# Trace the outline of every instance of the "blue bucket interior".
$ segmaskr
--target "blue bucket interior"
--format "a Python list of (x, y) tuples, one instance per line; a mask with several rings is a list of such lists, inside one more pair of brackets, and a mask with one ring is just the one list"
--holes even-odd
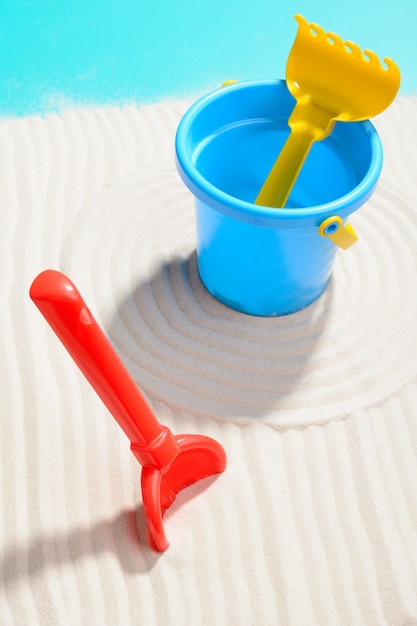
[[(287, 121), (296, 101), (288, 91), (284, 80), (236, 84), (223, 88), (199, 100), (185, 115), (178, 129), (176, 145), (180, 173), (187, 184), (197, 197), (208, 196), (232, 206), (242, 202), (251, 206), (255, 213), (260, 210), (253, 203), (280, 151), (289, 133)], [(349, 214), (358, 208), (372, 192), (380, 172), (382, 161), (382, 150), (377, 133), (370, 121), (355, 123), (337, 123), (331, 135), (323, 141), (314, 144), (302, 169), (286, 205), (290, 209), (317, 208), (316, 214), (327, 212), (327, 205), (337, 201), (339, 215)], [(286, 217), (294, 218), (299, 217), (297, 210)], [(342, 206), (340, 200), (346, 197), (346, 207)], [(355, 207), (355, 197), (362, 200)]]

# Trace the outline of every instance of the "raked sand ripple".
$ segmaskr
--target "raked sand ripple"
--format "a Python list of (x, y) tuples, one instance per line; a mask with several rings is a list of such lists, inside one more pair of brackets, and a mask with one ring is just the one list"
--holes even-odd
[[(414, 227), (415, 211), (412, 201), (383, 181), (371, 201), (351, 219), (361, 239), (354, 248), (338, 254), (330, 284), (322, 296), (312, 305), (300, 312), (279, 318), (260, 318), (231, 311), (208, 294), (199, 279), (196, 262), (193, 200), (175, 173), (152, 172), (143, 177), (138, 172), (86, 207), (83, 218), (66, 247), (81, 258), (99, 304), (97, 315), (106, 321), (106, 328), (135, 376), (148, 393), (175, 407), (225, 420), (240, 418), (262, 419), (279, 427), (317, 423), (346, 416), (353, 411), (379, 402), (397, 391), (417, 373), (417, 327), (414, 322), (417, 309), (417, 231)], [(81, 272), (75, 258), (70, 265)]]
[[(417, 221), (416, 216), (417, 100), (400, 98), (376, 123), (385, 148), (385, 167), (375, 195), (351, 220), (361, 239), (351, 250), (338, 253), (330, 285), (315, 304), (291, 316), (266, 319), (235, 313), (212, 298), (200, 283), (196, 266), (193, 199), (175, 171), (173, 146), (176, 127), (189, 102), (172, 101), (139, 108), (70, 111), (58, 116), (0, 122), (1, 263), (0, 360), (1, 433), (0, 444), (1, 549), (0, 620), (1, 625), (53, 625), (246, 626), (401, 625), (417, 623), (417, 388)], [(36, 274), (49, 266), (69, 274), (160, 418), (176, 432), (203, 432), (221, 441), (228, 455), (228, 470), (216, 480), (200, 483), (185, 491), (168, 511), (165, 522), (171, 547), (161, 556), (149, 551), (139, 489), (139, 469), (125, 438), (29, 300), (28, 289)]]

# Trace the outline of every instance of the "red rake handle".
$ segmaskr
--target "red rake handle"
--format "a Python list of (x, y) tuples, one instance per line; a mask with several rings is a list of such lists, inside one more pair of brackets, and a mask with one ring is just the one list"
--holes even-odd
[(95, 320), (75, 286), (65, 275), (54, 270), (46, 270), (35, 278), (30, 289), (30, 296), (46, 320), (110, 412), (124, 431), (132, 443), (131, 448), (141, 465), (151, 465), (160, 469), (168, 466), (178, 454), (179, 446), (170, 430), (159, 423), (134, 381)]

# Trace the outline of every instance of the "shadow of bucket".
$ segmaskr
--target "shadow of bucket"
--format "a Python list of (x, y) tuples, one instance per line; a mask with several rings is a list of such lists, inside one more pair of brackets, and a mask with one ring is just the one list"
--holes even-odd
[(248, 314), (263, 316), (283, 315), (300, 310), (318, 298), (328, 283), (342, 234), (355, 241), (354, 231), (346, 222), (347, 217), (362, 206), (374, 191), (382, 166), (382, 145), (372, 122), (337, 123), (331, 135), (322, 142), (314, 144), (284, 209), (277, 209), (255, 205), (254, 201), (289, 133), (287, 121), (295, 102), (283, 80), (237, 83), (217, 90), (199, 99), (184, 115), (178, 127), (176, 137), (176, 161), (179, 175), (195, 197), (196, 212), (198, 269), (202, 282), (211, 294), (229, 307)]

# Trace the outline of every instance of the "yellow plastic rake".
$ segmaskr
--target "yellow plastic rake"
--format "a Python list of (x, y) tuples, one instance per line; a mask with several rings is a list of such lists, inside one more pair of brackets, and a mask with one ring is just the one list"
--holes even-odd
[(298, 31), (287, 61), (286, 78), (288, 89), (297, 101), (288, 121), (291, 132), (255, 201), (258, 206), (284, 207), (310, 149), (314, 142), (322, 140), (329, 135), (337, 121), (361, 121), (379, 114), (389, 106), (397, 94), (400, 83), (400, 72), (398, 66), (389, 58), (383, 59), (387, 67), (383, 66), (375, 53), (366, 49), (363, 53), (358, 45), (350, 41), (345, 42), (337, 35), (331, 32), (326, 33), (318, 24), (310, 23), (302, 16), (297, 13)]

